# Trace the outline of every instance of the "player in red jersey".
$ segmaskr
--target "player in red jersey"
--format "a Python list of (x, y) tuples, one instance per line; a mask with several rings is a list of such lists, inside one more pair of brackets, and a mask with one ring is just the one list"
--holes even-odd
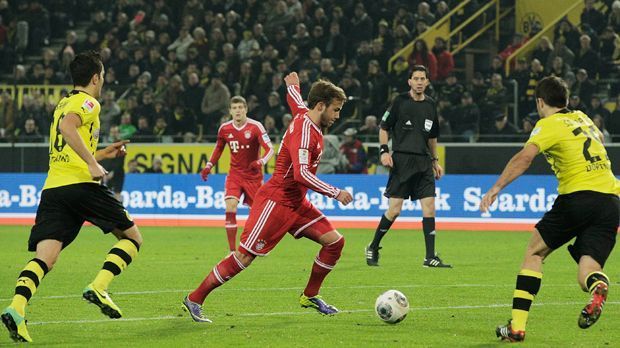
[(301, 97), (297, 73), (292, 73), (284, 77), (288, 91), (287, 100), (292, 112), (295, 116), (284, 136), (279, 150), (275, 170), (271, 179), (259, 189), (243, 232), (238, 250), (218, 263), (200, 285), (184, 299), (183, 306), (190, 314), (193, 320), (199, 322), (211, 322), (202, 314), (202, 304), (209, 293), (249, 266), (256, 257), (267, 255), (288, 232), (296, 238), (306, 237), (322, 245), (312, 267), (312, 271), (307, 285), (300, 297), (300, 304), (304, 307), (313, 308), (323, 314), (338, 314), (338, 309), (326, 303), (318, 294), (323, 280), (335, 265), (344, 246), (344, 238), (335, 229), (324, 215), (307, 200), (306, 193), (309, 188), (328, 197), (334, 198), (344, 205), (351, 203), (353, 197), (347, 191), (336, 188), (320, 180), (315, 174), (322, 154), (323, 140), (321, 128), (331, 126), (337, 118), (346, 98), (342, 89), (327, 81), (318, 81), (312, 85), (308, 98), (309, 108), (305, 106)]
[[(201, 177), (205, 182), (212, 168), (218, 161), (226, 144), (230, 147), (231, 161), (229, 174), (226, 178), (225, 189), (226, 216), (225, 225), (230, 251), (234, 252), (236, 248), (237, 225), (236, 220), (237, 208), (242, 192), (244, 196), (244, 203), (251, 207), (258, 188), (262, 185), (263, 175), (261, 168), (267, 163), (274, 153), (270, 139), (263, 125), (257, 121), (247, 117), (247, 102), (242, 96), (233, 96), (230, 102), (230, 112), (232, 116), (232, 120), (222, 124), (218, 131), (216, 147), (205, 167), (201, 172)], [(260, 147), (262, 147), (265, 153), (263, 157), (259, 158)]]

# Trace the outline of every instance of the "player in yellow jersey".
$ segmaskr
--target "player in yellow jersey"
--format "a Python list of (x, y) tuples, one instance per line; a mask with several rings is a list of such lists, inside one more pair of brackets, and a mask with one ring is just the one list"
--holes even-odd
[(505, 325), (497, 327), (495, 334), (503, 340), (511, 342), (523, 341), (525, 337), (525, 327), (531, 304), (541, 285), (542, 263), (549, 254), (575, 237), (574, 243), (567, 248), (578, 265), (578, 281), (581, 288), (592, 295), (590, 301), (581, 312), (578, 319), (578, 326), (584, 329), (594, 324), (600, 316), (606, 299), (610, 280), (603, 272), (603, 267), (615, 244), (620, 216), (620, 184), (611, 171), (611, 163), (602, 142), (603, 136), (587, 115), (579, 111), (571, 111), (566, 108), (568, 101), (568, 89), (563, 81), (556, 77), (547, 77), (540, 81), (535, 89), (537, 109), (541, 118), (537, 123), (523, 149), (511, 159), (498, 180), (482, 199), (480, 209), (486, 213), (502, 189), (526, 171), (537, 154), (543, 153), (558, 178), (558, 196), (552, 207), (537, 224), (527, 247), (525, 258), (517, 278), (513, 298), (512, 319)]
[(117, 142), (101, 150), (97, 150), (100, 123), (99, 116), (100, 106), (96, 98), (100, 97), (104, 78), (104, 69), (99, 53), (88, 52), (77, 55), (69, 66), (75, 89), (59, 102), (55, 110), (50, 133), (50, 167), (28, 243), (28, 250), (36, 252), (35, 258), (28, 262), (18, 277), (12, 302), (0, 315), (13, 341), (32, 342), (26, 326), (25, 313), (26, 305), (37, 289), (45, 274), (51, 270), (63, 248), (67, 247), (76, 237), (83, 223), (87, 221), (101, 228), (104, 233), (113, 233), (119, 240), (107, 255), (102, 268), (91, 283), (87, 285), (83, 292), (84, 299), (98, 306), (104, 314), (112, 318), (121, 318), (121, 312), (108, 295), (107, 290), (112, 279), (128, 266), (135, 257), (142, 242), (142, 236), (127, 212), (111, 191), (100, 183), (106, 171), (97, 161), (125, 155), (124, 145), (126, 141)]

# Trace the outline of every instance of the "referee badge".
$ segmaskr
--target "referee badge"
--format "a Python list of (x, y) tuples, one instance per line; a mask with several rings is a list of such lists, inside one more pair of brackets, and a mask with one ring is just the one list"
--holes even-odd
[(428, 119), (426, 119), (424, 125), (425, 131), (430, 131), (432, 127), (433, 123), (433, 121)]

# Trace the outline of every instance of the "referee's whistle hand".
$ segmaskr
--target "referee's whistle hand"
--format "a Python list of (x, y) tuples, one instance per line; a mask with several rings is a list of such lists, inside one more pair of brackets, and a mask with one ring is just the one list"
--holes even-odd
[(352, 202), (352, 196), (348, 191), (344, 190), (340, 190), (340, 191), (337, 197), (336, 195), (336, 200), (345, 205), (346, 205)]
[(393, 162), (391, 154), (387, 153), (383, 153), (380, 158), (383, 166), (392, 168), (393, 166)]

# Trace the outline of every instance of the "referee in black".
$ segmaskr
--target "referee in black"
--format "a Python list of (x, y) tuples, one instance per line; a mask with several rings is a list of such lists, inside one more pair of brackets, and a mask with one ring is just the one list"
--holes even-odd
[[(452, 266), (442, 262), (435, 252), (435, 179), (439, 179), (444, 173), (438, 162), (437, 149), (437, 139), (439, 132), (436, 104), (434, 100), (424, 93), (429, 83), (429, 72), (425, 66), (415, 65), (408, 83), (410, 90), (397, 96), (383, 116), (379, 133), (381, 164), (391, 168), (385, 194), (389, 199), (389, 208), (381, 218), (372, 242), (366, 248), (366, 261), (369, 266), (378, 266), (380, 242), (400, 213), (404, 199), (420, 200), (423, 213), (422, 221), (426, 247), (426, 255), (423, 263), (423, 267), (450, 268)], [(393, 155), (390, 155), (388, 144), (389, 132), (392, 136)]]

